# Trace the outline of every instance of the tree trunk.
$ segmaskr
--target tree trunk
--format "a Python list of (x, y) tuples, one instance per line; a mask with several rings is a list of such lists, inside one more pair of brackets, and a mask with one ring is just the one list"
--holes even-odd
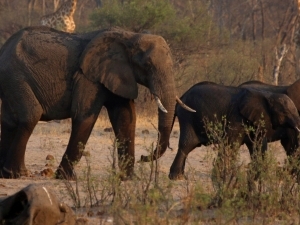
[(266, 39), (265, 38), (265, 17), (264, 8), (262, 0), (258, 1), (260, 2), (260, 6), (261, 18), (261, 30), (262, 40)]
[[(291, 1), (289, 6), (286, 11), (284, 15), (284, 18), (282, 22), (279, 27), (276, 39), (275, 56), (276, 59), (273, 72), (273, 84), (278, 85), (279, 74), (280, 66), (281, 66), (282, 60), (285, 56), (287, 52), (289, 47), (286, 46), (286, 45), (290, 46), (291, 43), (288, 38), (292, 35), (293, 29), (295, 25), (296, 16), (293, 13), (294, 6), (292, 1)], [(279, 49), (279, 54), (278, 52)]]
[(300, 0), (298, 0), (298, 7), (297, 18), (295, 32), (294, 39), (296, 50), (295, 49), (295, 54), (296, 76), (298, 80), (300, 77), (300, 18), (299, 20), (300, 14)]
[(28, 0), (28, 7), (27, 5), (28, 9), (28, 26), (31, 26), (31, 19), (32, 11), (35, 1), (36, 0)]
[(259, 1), (260, 5), (261, 21), (261, 31), (262, 45), (261, 49), (262, 61), (261, 63), (262, 67), (260, 65), (259, 70), (259, 80), (262, 81), (263, 81), (264, 73), (266, 70), (266, 58), (265, 41), (265, 19), (264, 6), (262, 0)]
[(46, 0), (42, 0), (42, 11), (44, 16), (46, 14), (46, 10), (45, 7), (46, 9), (45, 1)]
[(7, 8), (8, 6), (8, 11), (12, 11), (10, 9), (10, 5), (9, 2), (11, 1), (7, 0), (6, 0)]
[(257, 23), (256, 12), (257, 2), (256, 0), (252, 0), (252, 11), (251, 15), (252, 23), (252, 38), (254, 43), (256, 43), (256, 33), (257, 27), (256, 29)]
[(101, 8), (102, 6), (102, 0), (95, 0), (96, 2), (97, 8)]
[(60, 0), (53, 0), (54, 4), (54, 13), (58, 8), (58, 7)]
[(278, 80), (279, 76), (280, 68), (282, 61), (282, 60), (286, 54), (288, 50), (288, 49), (285, 44), (283, 44), (280, 49), (280, 51), (278, 54), (278, 48), (275, 48), (275, 57), (276, 59), (274, 68), (273, 73), (273, 81), (274, 85), (278, 85)]
[(87, 0), (83, 0), (83, 1), (80, 6), (78, 10), (78, 17), (81, 18), (82, 12), (84, 8), (84, 5), (89, 1)]

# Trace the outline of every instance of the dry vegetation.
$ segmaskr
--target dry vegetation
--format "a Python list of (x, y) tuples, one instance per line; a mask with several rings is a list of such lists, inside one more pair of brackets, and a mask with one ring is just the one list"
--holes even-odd
[[(250, 224), (297, 224), (299, 220), (299, 189), (295, 178), (289, 175), (289, 166), (285, 165), (286, 170), (278, 169), (278, 164), (282, 169), (285, 164), (286, 156), (278, 142), (273, 144), (264, 162), (258, 160), (249, 164), (250, 160), (248, 151), (244, 146), (238, 151), (228, 150), (223, 144), (197, 148), (188, 156), (186, 171), (187, 180), (173, 181), (168, 180), (169, 168), (176, 154), (179, 132), (178, 122), (175, 124), (170, 141), (171, 146), (174, 150), (168, 150), (164, 156), (157, 162), (143, 164), (138, 162), (140, 156), (152, 150), (156, 143), (157, 132), (153, 125), (156, 121), (150, 117), (139, 117), (136, 132), (136, 163), (135, 172), (136, 176), (132, 181), (120, 182), (117, 178), (118, 170), (115, 159), (113, 133), (104, 131), (110, 124), (105, 113), (102, 113), (86, 146), (86, 153), (76, 167), (77, 181), (64, 181), (52, 179), (51, 174), (45, 176), (40, 173), (48, 168), (54, 171), (59, 162), (67, 144), (70, 130), (69, 121), (45, 123), (39, 123), (30, 139), (26, 153), (26, 166), (32, 173), (32, 177), (26, 177), (16, 180), (0, 179), (0, 195), (5, 196), (13, 193), (30, 183), (40, 183), (52, 187), (60, 198), (73, 207), (77, 215), (86, 218), (90, 224)], [(253, 179), (259, 165), (261, 175), (258, 181)], [(53, 155), (54, 159), (46, 160), (47, 155)], [(217, 158), (218, 153), (225, 154), (221, 158)], [(143, 132), (146, 128), (149, 132)]]

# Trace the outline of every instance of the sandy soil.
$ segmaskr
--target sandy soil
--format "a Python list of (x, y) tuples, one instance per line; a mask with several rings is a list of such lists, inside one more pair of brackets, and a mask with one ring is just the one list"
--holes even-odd
[[(7, 196), (16, 192), (31, 183), (40, 183), (52, 188), (56, 192), (60, 199), (62, 199), (72, 207), (72, 201), (64, 196), (62, 190), (66, 190), (62, 181), (46, 177), (40, 175), (41, 171), (46, 168), (47, 161), (46, 158), (47, 155), (53, 155), (55, 159), (51, 168), (55, 170), (64, 152), (68, 142), (70, 131), (70, 124), (67, 120), (59, 123), (53, 121), (48, 123), (39, 123), (36, 127), (33, 134), (30, 139), (27, 146), (25, 164), (34, 176), (28, 177), (23, 177), (19, 179), (0, 179), (0, 197)], [(113, 134), (110, 132), (104, 132), (104, 128), (111, 126), (106, 118), (100, 118), (97, 122), (86, 146), (86, 150), (90, 152), (91, 156), (91, 165), (93, 173), (101, 176), (104, 170), (110, 167), (111, 163), (111, 151), (113, 143)], [(210, 147), (200, 147), (191, 152), (188, 158), (186, 170), (188, 175), (192, 170), (194, 179), (203, 180), (203, 188), (209, 191), (211, 187), (210, 173), (212, 166), (213, 157), (208, 157), (212, 151)], [(154, 142), (156, 144), (157, 133), (152, 124), (157, 124), (155, 119), (151, 119), (139, 118), (137, 123), (136, 136), (136, 160), (137, 162), (142, 154), (148, 154), (146, 149)], [(179, 131), (178, 123), (175, 123), (171, 137), (170, 144), (174, 151), (168, 150), (159, 161), (159, 172), (167, 175), (177, 150)], [(286, 157), (284, 152), (278, 143), (274, 143), (276, 146), (275, 154), (278, 158), (278, 161), (283, 161)], [(249, 163), (249, 154), (246, 148), (242, 145), (241, 150), (241, 161), (245, 163)], [(108, 224), (113, 222), (112, 218), (92, 218), (89, 224), (99, 224), (100, 219)], [(77, 172), (83, 170), (86, 165), (85, 160), (81, 160), (76, 167)], [(143, 134), (142, 130), (148, 129), (150, 134)], [(179, 184), (182, 181), (174, 181)]]

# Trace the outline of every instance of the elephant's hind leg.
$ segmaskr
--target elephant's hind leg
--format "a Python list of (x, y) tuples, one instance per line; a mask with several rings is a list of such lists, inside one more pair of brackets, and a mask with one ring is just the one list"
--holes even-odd
[(16, 121), (12, 118), (13, 114), (10, 109), (7, 103), (7, 101), (3, 100), (2, 99), (1, 116), (1, 134), (0, 153), (0, 167), (1, 169), (4, 165), (9, 149), (12, 144), (16, 133), (17, 127)]
[[(26, 146), (29, 138), (33, 130), (40, 118), (42, 114), (42, 109), (37, 100), (34, 96), (32, 92), (28, 91), (28, 92), (22, 94), (18, 100), (18, 102), (14, 101), (9, 103), (4, 99), (2, 107), (4, 107), (3, 110), (4, 114), (2, 118), (3, 120), (1, 126), (1, 157), (4, 157), (3, 163), (1, 167), (0, 176), (7, 178), (14, 178), (19, 177), (23, 175), (28, 175), (28, 172), (25, 166), (25, 161), (24, 163)], [(10, 108), (14, 109), (13, 113), (9, 116), (7, 113), (11, 112)], [(30, 101), (31, 104), (27, 104), (27, 100)], [(9, 108), (8, 104), (11, 106)], [(26, 101), (23, 99), (27, 99)]]

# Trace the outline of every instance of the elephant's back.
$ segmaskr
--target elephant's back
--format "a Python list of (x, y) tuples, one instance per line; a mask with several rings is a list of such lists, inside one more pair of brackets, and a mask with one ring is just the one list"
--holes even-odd
[(45, 80), (44, 71), (50, 71), (55, 76), (51, 78), (60, 80), (69, 75), (62, 72), (69, 70), (71, 74), (78, 69), (73, 67), (78, 64), (78, 60), (80, 55), (88, 41), (80, 38), (73, 34), (58, 31), (52, 28), (44, 27), (28, 27), (17, 32), (8, 39), (1, 49), (0, 54), (0, 63), (3, 65), (2, 70), (10, 70), (17, 64), (19, 68), (31, 73), (38, 79), (41, 75)]
[(54, 108), (58, 111), (67, 111), (70, 106), (72, 90), (73, 77), (79, 66), (79, 57), (85, 46), (88, 41), (78, 37), (74, 34), (70, 34), (62, 32), (46, 27), (29, 27), (21, 30), (8, 39), (0, 51), (0, 65), (4, 65), (0, 67), (0, 81), (1, 91), (8, 96), (11, 94), (9, 87), (13, 86), (26, 87), (26, 92), (32, 92), (37, 100), (42, 106), (46, 113), (47, 109)]
[(178, 118), (180, 126), (180, 130), (183, 132), (192, 130), (197, 136), (201, 144), (207, 145), (210, 141), (207, 135), (207, 130), (206, 130), (208, 123), (212, 122), (215, 123), (223, 123), (225, 118), (226, 120), (228, 115), (228, 110), (232, 104), (232, 100), (238, 91), (238, 89), (234, 87), (229, 87), (221, 85), (216, 84), (211, 82), (202, 82), (195, 85), (188, 90), (181, 98), (184, 103), (190, 107), (196, 110), (196, 112), (189, 112), (178, 105), (176, 107), (176, 114)]
[(243, 83), (238, 86), (238, 87), (242, 88), (258, 90), (267, 91), (280, 94), (286, 94), (287, 86), (277, 86), (270, 84), (265, 83), (258, 81), (250, 81)]
[[(205, 117), (212, 120), (216, 117), (218, 118), (222, 118), (222, 116), (226, 116), (228, 112), (227, 112), (230, 105), (235, 94), (239, 92), (238, 88), (221, 85), (216, 84), (211, 82), (202, 82), (195, 85), (188, 90), (181, 98), (184, 103), (197, 111), (193, 115), (196, 119), (200, 119)], [(177, 106), (177, 111), (184, 110)]]

